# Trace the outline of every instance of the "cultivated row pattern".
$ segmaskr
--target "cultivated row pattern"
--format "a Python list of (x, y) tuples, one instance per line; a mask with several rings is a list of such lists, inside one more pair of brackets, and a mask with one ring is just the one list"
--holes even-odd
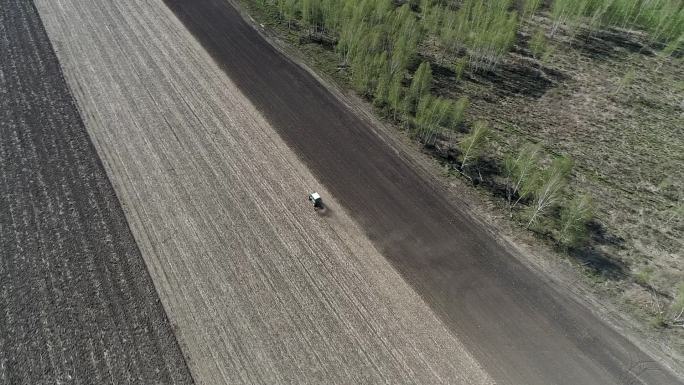
[(115, 194), (86, 132), (61, 73), (60, 67), (32, 2), (27, 0), (0, 0), (0, 384), (188, 384), (192, 381), (142, 258), (130, 232)]
[(436, 311), (498, 384), (557, 384), (580, 385), (641, 383), (670, 385), (679, 382), (666, 370), (559, 287), (517, 261), (515, 250), (466, 212), (446, 200), (443, 189), (402, 159), (402, 152), (394, 148), (368, 124), (351, 111), (305, 70), (278, 52), (255, 31), (226, 0), (163, 0), (178, 17), (289, 145), (375, 242), (382, 252)]
[[(204, 384), (485, 384), (491, 382), (463, 347), (366, 239), (326, 190), (321, 187), (265, 120), (160, 0), (40, 0), (35, 1), (57, 52), (90, 133), (124, 207), (131, 226), (171, 320), (178, 326), (177, 334), (195, 381)], [(319, 190), (331, 209), (324, 216), (316, 215), (305, 198), (310, 190)]]

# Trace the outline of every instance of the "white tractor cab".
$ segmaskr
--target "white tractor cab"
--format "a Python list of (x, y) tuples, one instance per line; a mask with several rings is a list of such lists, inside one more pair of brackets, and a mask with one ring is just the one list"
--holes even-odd
[(309, 200), (313, 205), (314, 209), (321, 209), (323, 208), (323, 204), (321, 196), (316, 192), (312, 192), (314, 193), (309, 194), (308, 198)]

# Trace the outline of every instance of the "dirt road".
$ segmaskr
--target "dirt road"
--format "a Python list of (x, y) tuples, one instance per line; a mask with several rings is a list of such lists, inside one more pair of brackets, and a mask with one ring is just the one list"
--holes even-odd
[[(168, 315), (173, 324), (195, 382), (202, 384), (431, 384), (435, 383), (488, 384), (492, 382), (458, 341), (372, 245), (326, 189), (320, 185), (255, 108), (160, 0), (37, 0), (37, 5), (89, 132), (115, 188)], [(322, 215), (315, 214), (305, 198), (310, 190), (320, 191), (331, 209)]]
[(536, 274), (519, 263), (496, 238), (492, 237), (475, 221), (448, 203), (437, 188), (400, 158), (374, 131), (347, 109), (305, 71), (278, 53), (253, 30), (225, 0), (164, 0), (226, 72), (330, 191), (350, 212), (384, 254), (455, 332), (464, 338), (468, 347), (497, 381), (503, 384), (673, 384), (681, 382), (590, 312), (586, 307), (554, 289)]
[(0, 0), (0, 384), (192, 384), (190, 374), (110, 183), (83, 125), (47, 36), (32, 2), (27, 0)]

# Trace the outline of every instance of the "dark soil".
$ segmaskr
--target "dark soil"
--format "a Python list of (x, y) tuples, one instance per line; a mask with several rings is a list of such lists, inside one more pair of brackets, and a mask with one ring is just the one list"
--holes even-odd
[(655, 54), (648, 45), (635, 39), (633, 35), (626, 32), (614, 30), (600, 30), (596, 31), (582, 30), (575, 38), (571, 45), (572, 48), (593, 59), (610, 59), (630, 53), (638, 53), (650, 56)]
[(27, 0), (0, 0), (0, 384), (191, 384), (192, 380), (140, 253), (131, 234), (116, 196), (88, 136), (61, 72), (59, 64), (32, 2)]
[(489, 373), (501, 384), (622, 384), (639, 380), (652, 384), (674, 384), (679, 382), (657, 364), (649, 364), (649, 369), (634, 375), (630, 370), (634, 364), (652, 360), (580, 304), (548, 284), (534, 272), (525, 267), (481, 225), (447, 201), (435, 183), (418, 173), (400, 157), (364, 122), (342, 104), (306, 71), (280, 54), (243, 21), (238, 12), (223, 0), (165, 0), (167, 4), (213, 56), (231, 78), (274, 125), (284, 139), (363, 227), (385, 255), (467, 346)]

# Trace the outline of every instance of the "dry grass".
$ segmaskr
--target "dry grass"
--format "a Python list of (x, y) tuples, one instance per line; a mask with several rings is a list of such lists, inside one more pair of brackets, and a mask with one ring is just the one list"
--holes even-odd
[[(500, 180), (497, 169), (504, 155), (526, 142), (540, 143), (550, 154), (571, 156), (575, 163), (569, 193), (590, 193), (596, 210), (596, 219), (591, 225), (591, 237), (588, 246), (566, 256), (579, 267), (600, 296), (608, 297), (679, 352), (684, 346), (684, 332), (678, 327), (652, 328), (657, 314), (654, 294), (665, 310), (673, 300), (678, 283), (684, 281), (684, 242), (683, 208), (684, 204), (684, 69), (681, 52), (665, 59), (656, 53), (664, 47), (649, 46), (645, 33), (617, 30), (571, 32), (560, 28), (549, 42), (549, 53), (535, 58), (529, 47), (532, 35), (540, 29), (548, 34), (553, 24), (548, 15), (543, 14), (523, 23), (514, 48), (494, 71), (485, 73), (466, 70), (460, 80), (452, 69), (437, 64), (455, 62), (455, 58), (445, 58), (432, 39), (425, 39), (419, 48), (419, 59), (433, 62), (433, 93), (452, 98), (468, 96), (472, 103), (468, 113), (468, 120), (484, 119), (490, 122), (497, 134), (490, 153), (492, 179), (495, 186)], [(342, 86), (348, 85), (344, 71), (340, 71), (336, 54), (320, 45), (308, 43), (296, 46), (315, 68), (330, 75)], [(297, 32), (284, 28), (266, 11), (247, 2), (250, 13), (291, 44), (297, 45)], [(456, 132), (450, 140), (438, 144), (433, 154), (444, 163), (455, 162), (458, 154), (453, 148), (462, 134)], [(487, 197), (494, 209), (504, 216), (506, 203), (496, 193)]]
[[(682, 214), (684, 183), (684, 70), (681, 57), (660, 58), (641, 33), (615, 30), (592, 32), (584, 31), (571, 35), (562, 31), (551, 41), (555, 48), (550, 58), (543, 63), (533, 58), (527, 46), (534, 27), (529, 25), (519, 37), (516, 47), (497, 70), (491, 73), (466, 73), (464, 81), (456, 81), (448, 69), (436, 76), (437, 91), (452, 96), (467, 94), (472, 102), (469, 117), (490, 120), (498, 133), (492, 158), (497, 161), (508, 151), (527, 141), (540, 143), (548, 153), (570, 156), (575, 162), (570, 191), (592, 195), (597, 217), (591, 228), (592, 236), (588, 246), (569, 256), (587, 270), (601, 292), (609, 293), (648, 325), (657, 314), (652, 305), (654, 292), (665, 309), (672, 300), (678, 283), (684, 281), (684, 225)], [(674, 345), (682, 346), (682, 333), (672, 328)], [(548, 19), (537, 17), (533, 26), (549, 24)], [(423, 53), (430, 58), (430, 52), (427, 48)], [(639, 276), (645, 269), (651, 273)]]

